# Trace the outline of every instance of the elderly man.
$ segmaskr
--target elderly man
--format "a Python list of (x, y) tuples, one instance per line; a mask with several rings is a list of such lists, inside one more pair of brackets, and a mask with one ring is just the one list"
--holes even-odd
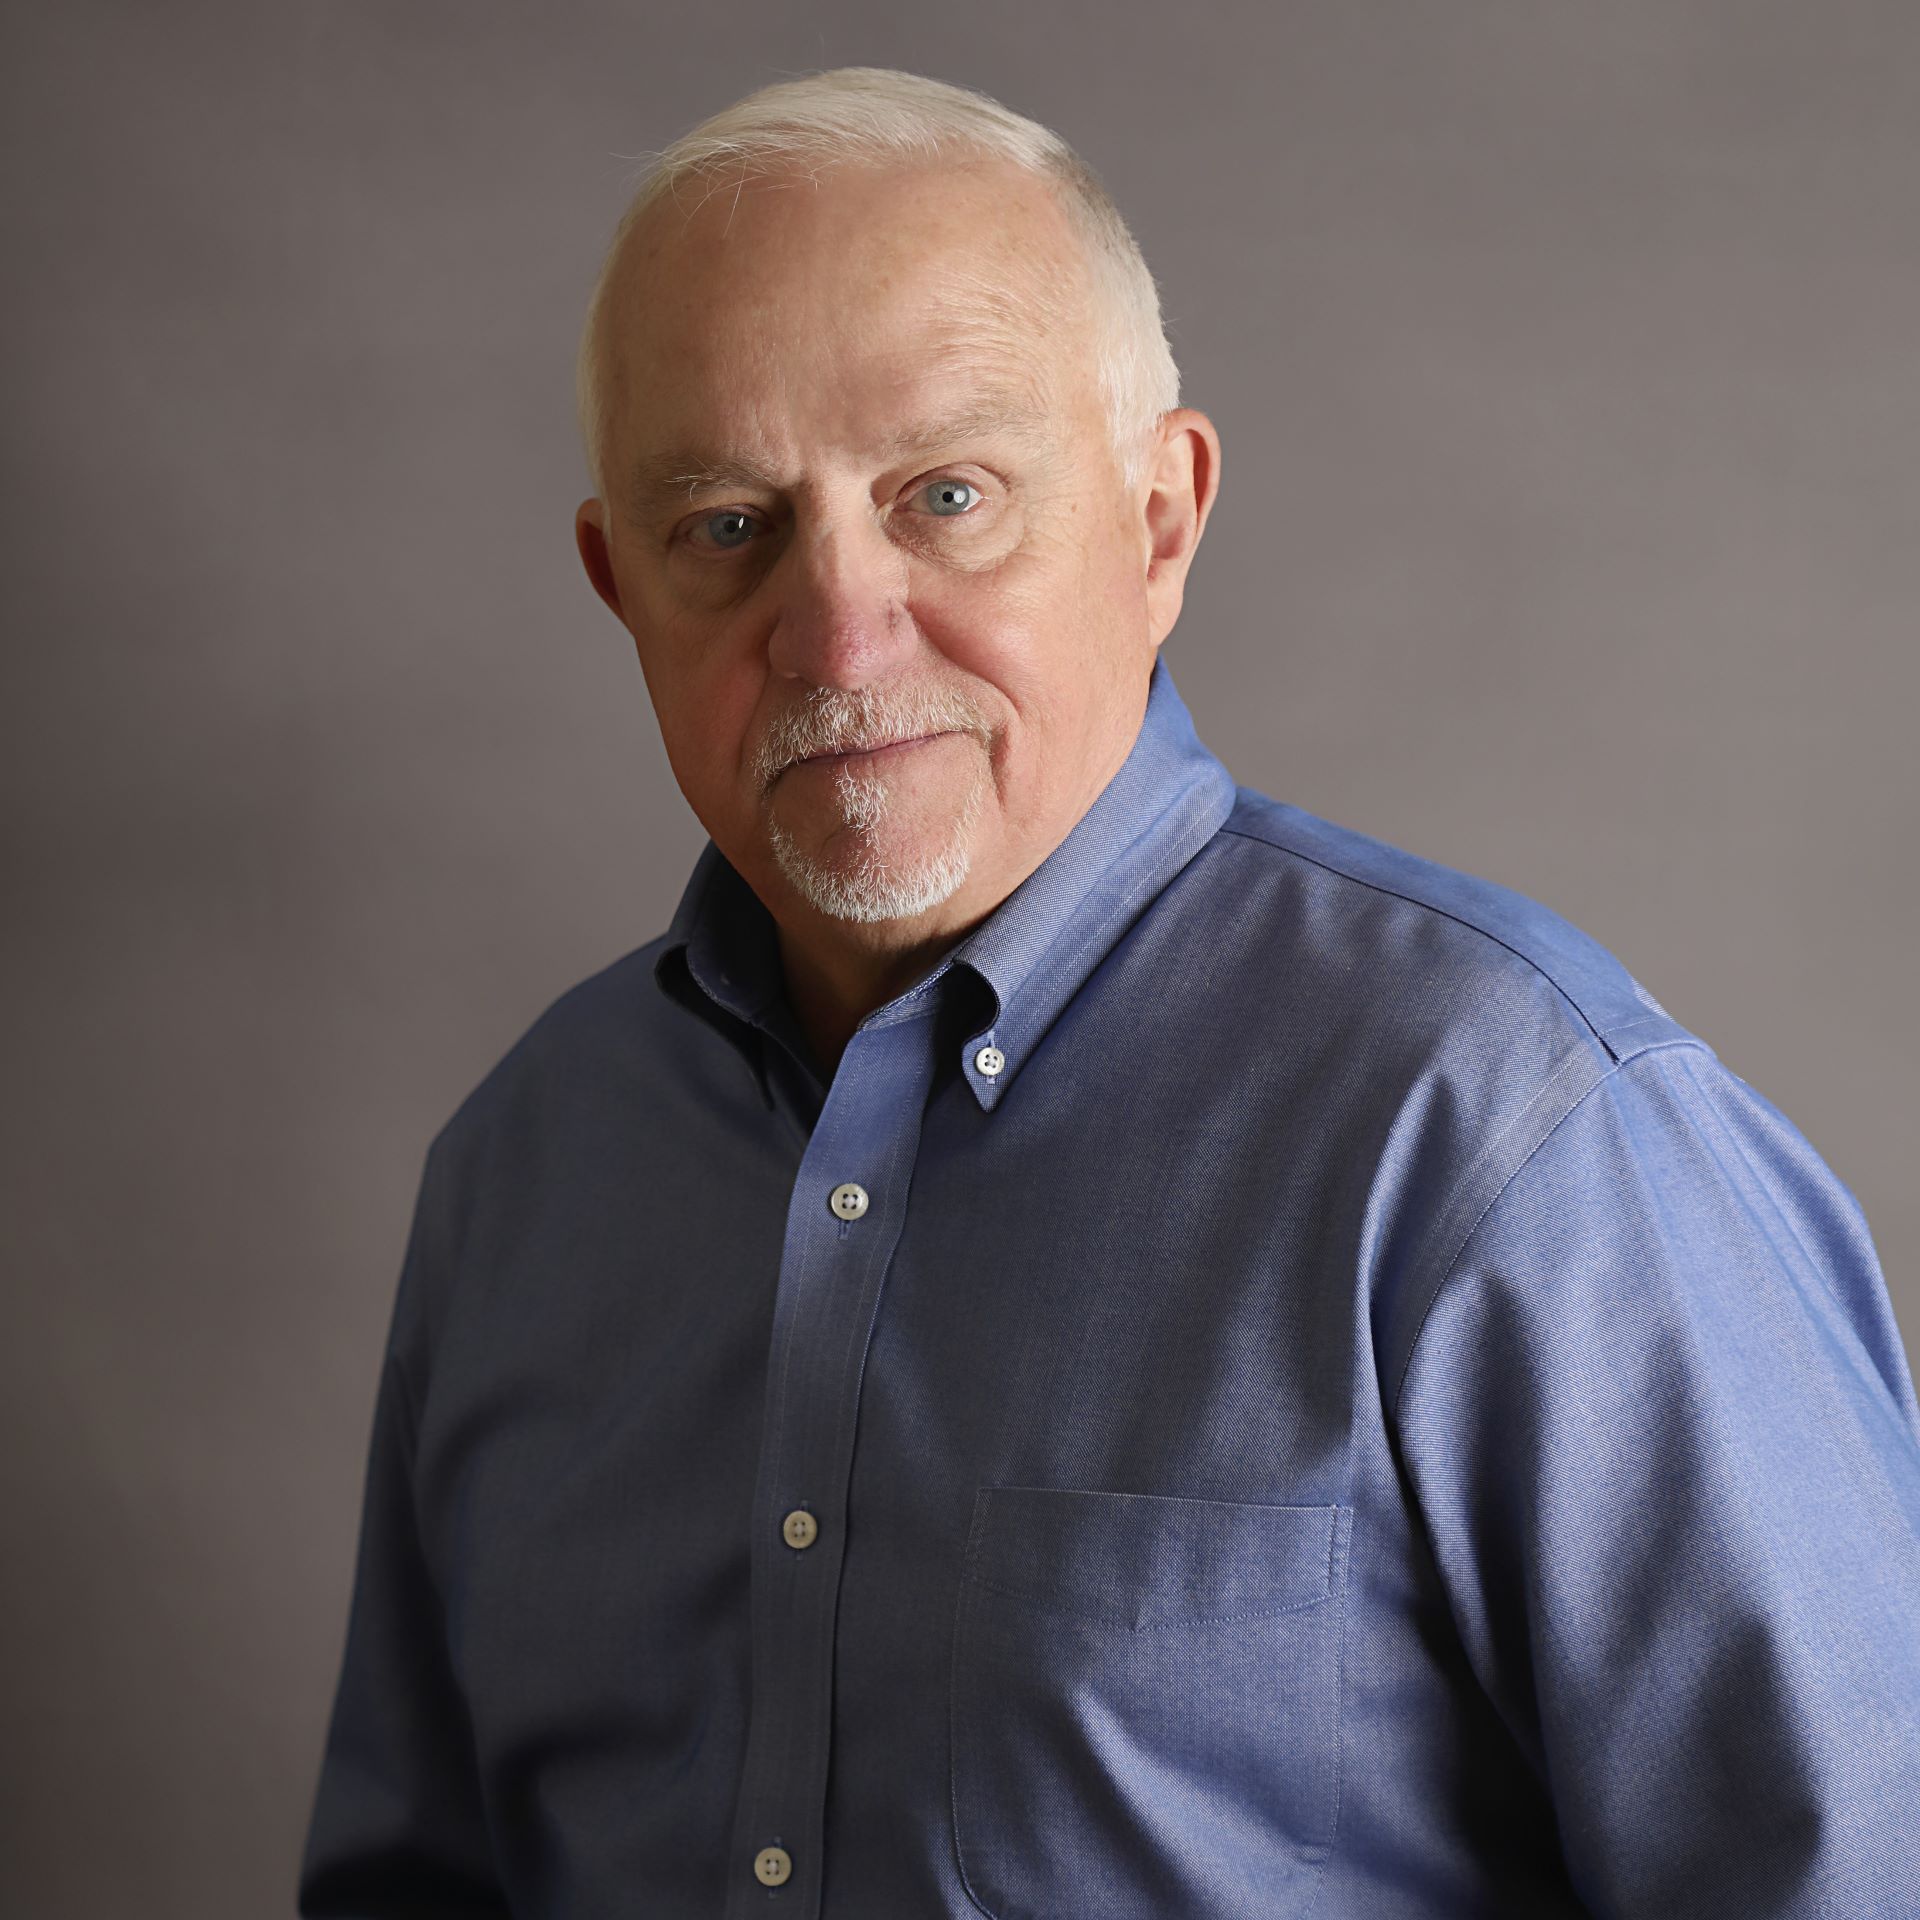
[(1015, 1917), (1886, 1916), (1920, 1914), (1920, 1411), (1862, 1216), (1802, 1138), (1596, 945), (1540, 906), (1242, 789), (1205, 750), (1159, 658), (1219, 481), (1217, 432), (1178, 397), (1150, 275), (1096, 180), (1054, 136), (979, 96), (905, 75), (852, 69), (766, 88), (670, 148), (615, 238), (582, 344), (582, 410), (596, 487), (575, 528), (593, 587), (631, 633), (674, 775), (709, 838), (668, 933), (562, 995), (469, 1096), (429, 1148), (378, 1390), (352, 1620), (299, 1886), (305, 1916)]

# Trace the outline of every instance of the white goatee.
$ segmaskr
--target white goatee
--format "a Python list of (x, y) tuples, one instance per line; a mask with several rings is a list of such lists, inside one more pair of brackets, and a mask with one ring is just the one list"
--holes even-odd
[[(797, 893), (819, 912), (845, 921), (869, 923), (918, 915), (944, 902), (961, 886), (970, 870), (973, 832), (985, 801), (985, 769), (972, 783), (939, 848), (909, 858), (883, 858), (869, 840), (898, 802), (887, 773), (842, 766), (834, 774), (833, 795), (844, 828), (860, 843), (850, 856), (828, 859), (806, 853), (768, 809), (769, 840), (777, 864)], [(777, 723), (755, 758), (764, 791), (795, 760), (831, 751), (852, 751), (930, 733), (961, 731), (985, 741), (985, 730), (971, 705), (939, 688), (896, 695), (817, 688)]]

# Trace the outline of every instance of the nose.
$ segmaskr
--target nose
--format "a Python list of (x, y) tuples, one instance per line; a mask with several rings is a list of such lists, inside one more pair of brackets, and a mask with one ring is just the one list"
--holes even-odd
[(771, 671), (814, 686), (851, 690), (891, 678), (916, 646), (907, 601), (907, 557), (894, 545), (863, 500), (799, 511), (788, 551), (780, 558), (777, 608), (767, 646)]

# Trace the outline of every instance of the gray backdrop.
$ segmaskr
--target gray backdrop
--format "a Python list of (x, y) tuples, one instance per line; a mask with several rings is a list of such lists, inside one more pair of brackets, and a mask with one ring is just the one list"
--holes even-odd
[(1802, 1128), (1866, 1205), (1911, 1350), (1920, 1319), (1916, 1130), (1914, 613), (1920, 601), (1920, 7), (1847, 3), (1389, 3), (592, 6), (64, 4), (7, 10), (5, 627), (6, 1129), (0, 1429), (0, 1908), (29, 1920), (286, 1915), (341, 1646), (377, 1360), (424, 1146), (458, 1099), (559, 990), (660, 930), (702, 838), (670, 780), (632, 651), (579, 572), (569, 520), (585, 486), (570, 413), (571, 357), (585, 292), (639, 155), (765, 78), (848, 62), (905, 66), (985, 88), (1064, 131), (1105, 175), (1161, 277), (1188, 392), (1222, 427), (1226, 482), (1168, 658), (1205, 737), (1245, 783), (1540, 897), (1595, 934)]

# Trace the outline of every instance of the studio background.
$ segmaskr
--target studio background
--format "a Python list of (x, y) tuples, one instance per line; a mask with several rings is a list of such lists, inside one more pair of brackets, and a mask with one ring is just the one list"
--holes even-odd
[(1363, 4), (565, 5), (66, 5), (6, 10), (4, 750), (6, 1093), (0, 1359), (0, 1910), (27, 1920), (287, 1916), (343, 1638), (374, 1381), (425, 1145), (466, 1091), (559, 991), (662, 930), (703, 837), (671, 782), (629, 640), (590, 592), (571, 540), (585, 478), (571, 414), (572, 355), (588, 287), (642, 154), (765, 79), (840, 63), (895, 65), (982, 87), (1073, 140), (1115, 192), (1160, 280), (1186, 392), (1222, 429), (1225, 483), (1166, 657), (1204, 738), (1247, 785), (1537, 896), (1586, 929), (1800, 1126), (1866, 1207), (1911, 1356), (1920, 1327), (1915, 709), (1920, 687), (1920, 10), (1898, 3)]

